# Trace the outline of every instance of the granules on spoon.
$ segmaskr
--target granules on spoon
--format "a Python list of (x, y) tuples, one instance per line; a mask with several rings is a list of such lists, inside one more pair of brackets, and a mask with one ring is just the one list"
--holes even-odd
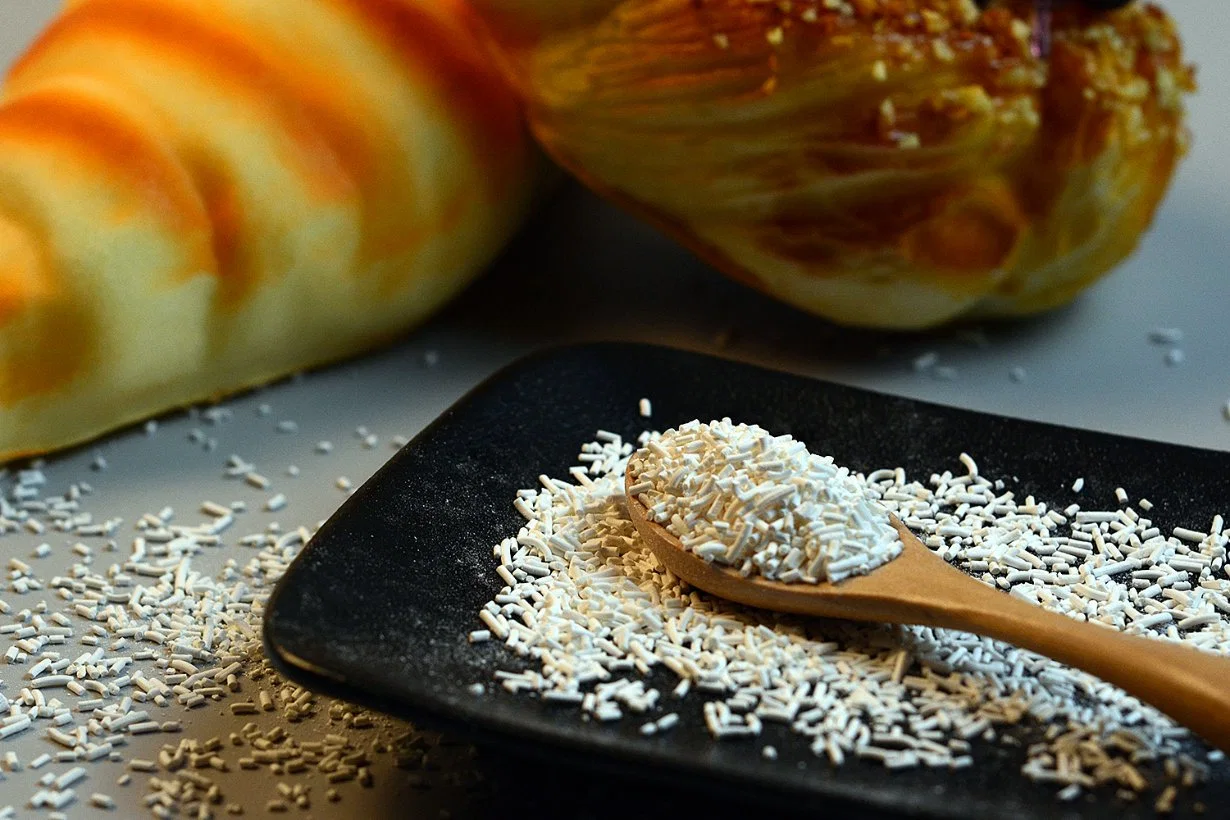
[(788, 435), (774, 436), (757, 425), (734, 424), (728, 418), (706, 424), (696, 420), (667, 431), (636, 453), (629, 461), (629, 473), (635, 483), (628, 489), (646, 508), (651, 519), (679, 538), (683, 546), (703, 559), (735, 567), (744, 576), (757, 575), (783, 583), (837, 581), (870, 571), (900, 554), (903, 547), (885, 511), (865, 485), (829, 458), (810, 453), (805, 444)]

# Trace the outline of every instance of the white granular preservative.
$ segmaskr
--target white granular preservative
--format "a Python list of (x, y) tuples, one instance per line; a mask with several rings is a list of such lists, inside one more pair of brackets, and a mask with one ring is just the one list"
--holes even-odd
[(744, 576), (757, 575), (780, 582), (837, 582), (852, 575), (867, 573), (899, 555), (903, 546), (883, 507), (866, 485), (828, 457), (810, 453), (805, 444), (787, 435), (775, 436), (757, 425), (733, 424), (729, 418), (707, 423), (693, 421), (662, 433), (630, 458), (628, 471), (634, 484), (628, 489), (646, 508), (650, 518), (678, 537), (685, 548), (708, 561), (733, 566)]
[[(78, 481), (60, 495), (49, 494), (50, 479), (36, 462), (0, 483), (0, 536), (52, 534), (73, 547), (53, 552), (46, 542), (33, 549), (33, 563), (14, 557), (9, 562), (11, 596), (0, 600), (0, 653), (10, 665), (0, 692), (0, 747), (21, 736), (49, 744), (24, 766), (12, 751), (4, 752), (0, 818), (16, 815), (14, 804), (95, 814), (139, 800), (154, 817), (239, 815), (244, 806), (222, 802), (228, 782), (218, 774), (235, 769), (263, 769), (280, 778), (333, 777), (341, 769), (359, 790), (403, 768), (408, 782), (476, 778), (471, 765), (462, 761), (437, 775), (427, 773), (423, 750), (437, 750), (438, 740), (384, 717), (310, 693), (279, 678), (261, 654), (260, 620), (269, 591), (320, 523), (283, 527), (272, 521), (238, 536), (218, 522), (239, 530), (252, 522), (246, 504), (205, 500), (191, 506), (197, 521), (181, 521), (169, 505), (129, 521), (90, 513), (92, 487)], [(192, 708), (249, 716), (234, 721), (229, 740), (196, 738), (180, 718)], [(126, 768), (144, 779), (143, 795), (120, 802), (118, 792), (98, 791), (105, 764), (128, 759)], [(222, 481), (244, 477), (254, 467), (239, 456), (229, 457)], [(215, 573), (196, 557), (203, 552), (234, 548)], [(113, 781), (122, 788), (134, 780), (126, 771)], [(329, 799), (341, 801), (350, 785), (342, 785)], [(230, 418), (230, 411), (211, 407), (217, 419)], [(279, 493), (271, 506), (281, 509), (286, 499)], [(304, 791), (294, 803), (306, 809)], [(167, 447), (184, 438), (164, 438)]]
[[(492, 548), (505, 586), (483, 609), (484, 622), (500, 624), (499, 641), (532, 664), (527, 670), (495, 672), (495, 684), (511, 692), (536, 696), (602, 721), (631, 719), (644, 728), (661, 713), (679, 714), (681, 701), (700, 698), (704, 723), (715, 739), (754, 739), (776, 723), (834, 766), (858, 758), (896, 769), (923, 766), (958, 769), (976, 765), (974, 743), (1018, 743), (1015, 725), (1038, 737), (1024, 748), (1023, 776), (1054, 787), (1063, 798), (1102, 786), (1126, 794), (1199, 782), (1223, 760), (1158, 711), (1087, 673), (992, 639), (943, 629), (812, 620), (748, 609), (695, 591), (665, 570), (641, 542), (623, 504), (624, 472), (634, 445), (606, 430), (583, 446), (570, 483), (541, 475), (538, 487), (519, 490), (514, 504), (526, 524)], [(981, 475), (973, 458), (963, 453), (960, 471), (931, 474), (925, 483), (909, 479), (900, 467), (853, 476), (941, 557), (1015, 596), (1109, 628), (1164, 636), (1207, 651), (1230, 652), (1230, 591), (1225, 558), (1230, 533), (1219, 516), (1189, 539), (1161, 532), (1146, 515), (1112, 501), (1108, 509), (1085, 511), (1073, 503), (1061, 511), (1031, 496), (1020, 499), (1003, 481)], [(659, 435), (646, 431), (637, 443), (648, 447)], [(655, 672), (669, 674), (660, 691)]]

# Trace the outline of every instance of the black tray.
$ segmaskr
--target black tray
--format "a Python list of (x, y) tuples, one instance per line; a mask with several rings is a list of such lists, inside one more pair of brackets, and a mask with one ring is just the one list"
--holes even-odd
[[(642, 738), (633, 719), (613, 726), (582, 722), (579, 713), (490, 686), (495, 668), (521, 668), (521, 661), (498, 644), (469, 645), (465, 634), (479, 626), (475, 612), (500, 588), (490, 547), (523, 523), (510, 504), (518, 487), (532, 487), (539, 473), (565, 478), (581, 445), (601, 427), (632, 438), (643, 429), (726, 416), (794, 435), (858, 471), (902, 465), (915, 478), (954, 468), (962, 450), (975, 456), (984, 475), (1016, 480), (1015, 491), (1064, 505), (1075, 499), (1069, 487), (1078, 475), (1085, 478), (1082, 502), (1113, 504), (1117, 485), (1155, 502), (1158, 526), (1201, 525), (1226, 506), (1230, 455), (982, 414), (859, 390), (687, 352), (630, 344), (595, 344), (540, 353), (501, 371), (447, 411), (355, 493), (317, 534), (278, 584), (265, 615), (265, 639), (270, 656), (284, 674), (310, 687), (507, 750), (500, 765), (552, 770), (561, 765), (597, 767), (641, 781), (623, 793), (618, 812), (651, 806), (660, 782), (726, 799), (776, 800), (782, 809), (874, 816), (899, 815), (962, 818), (1153, 817), (1152, 800), (1122, 804), (1109, 791), (1065, 805), (1054, 800), (1055, 787), (1032, 784), (1019, 775), (1022, 751), (996, 743), (975, 746), (976, 767), (955, 773), (920, 769), (890, 773), (877, 764), (854, 761), (836, 770), (810, 754), (802, 739), (770, 726), (761, 742), (713, 742), (702, 725), (698, 697), (683, 704), (681, 726), (664, 736)], [(1215, 817), (1230, 803), (1230, 771), (1219, 763), (1209, 784), (1183, 794), (1174, 816), (1193, 816), (1193, 801), (1201, 800)], [(653, 399), (653, 419), (640, 419), (636, 406), (642, 396)], [(781, 758), (769, 763), (758, 754), (764, 742), (776, 745)], [(466, 691), (474, 681), (488, 684), (482, 697)]]

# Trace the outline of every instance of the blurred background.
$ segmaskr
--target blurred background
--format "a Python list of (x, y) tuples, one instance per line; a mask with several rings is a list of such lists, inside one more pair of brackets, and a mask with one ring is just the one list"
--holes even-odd
[[(565, 189), (526, 230), (500, 263), (418, 335), (422, 341), (449, 349), (450, 374), (460, 384), (473, 383), (521, 353), (548, 344), (577, 339), (645, 339), (705, 350), (883, 391), (1004, 414), (1224, 450), (1230, 449), (1230, 339), (1223, 310), (1230, 296), (1230, 243), (1224, 221), (1230, 205), (1230, 57), (1225, 45), (1228, 17), (1222, 0), (1175, 0), (1163, 3), (1179, 19), (1189, 58), (1197, 64), (1200, 90), (1189, 105), (1195, 147), (1180, 169), (1152, 230), (1132, 259), (1069, 307), (1039, 319), (958, 327), (919, 336), (846, 332), (728, 282), (660, 236), (572, 185)], [(0, 65), (8, 65), (60, 6), (55, 0), (0, 0)], [(1177, 344), (1161, 345), (1148, 339), (1154, 328), (1178, 328), (1184, 337)], [(560, 306), (547, 321), (527, 321), (527, 310), (539, 316), (543, 297)], [(940, 366), (920, 372), (914, 360), (934, 352)], [(1167, 354), (1177, 346), (1183, 362), (1167, 364)]]

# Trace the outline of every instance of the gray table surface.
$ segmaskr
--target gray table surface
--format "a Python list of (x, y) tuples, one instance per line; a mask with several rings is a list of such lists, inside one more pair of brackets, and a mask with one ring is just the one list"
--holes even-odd
[[(120, 515), (130, 522), (167, 504), (194, 513), (202, 499), (258, 501), (267, 494), (220, 478), (227, 454), (240, 453), (270, 475), (291, 504), (278, 514), (248, 513), (241, 532), (256, 531), (273, 517), (288, 525), (312, 524), (329, 516), (346, 497), (334, 482), (342, 474), (359, 484), (391, 455), (390, 437), (411, 436), (485, 376), (522, 354), (551, 344), (592, 339), (646, 340), (711, 351), (854, 385), (997, 413), (1221, 450), (1230, 450), (1230, 424), (1223, 411), (1230, 398), (1230, 333), (1227, 329), (1230, 174), (1230, 51), (1225, 48), (1228, 18), (1222, 0), (1167, 2), (1182, 24), (1191, 57), (1199, 64), (1202, 89), (1191, 105), (1195, 145), (1152, 229), (1135, 256), (1071, 307), (1039, 319), (903, 336), (843, 332), (727, 282), (657, 235), (579, 190), (567, 188), (530, 227), (495, 269), (434, 320), (391, 348), (229, 401), (235, 419), (206, 429), (218, 448), (209, 453), (187, 437), (200, 423), (180, 414), (164, 419), (155, 436), (129, 430), (92, 447), (49, 460), (49, 487), (57, 492), (83, 478), (97, 489), (89, 504), (100, 515)], [(476, 810), (462, 788), (414, 789), (407, 776), (382, 758), (371, 790), (350, 783), (337, 805), (316, 798), (308, 817), (435, 815), (443, 808), (455, 814)], [(0, 0), (0, 67), (11, 61), (55, 11), (51, 0)], [(228, 797), (258, 811), (276, 793), (267, 772), (233, 771), (222, 777)], [(137, 813), (143, 785), (114, 786), (120, 764), (96, 765), (78, 792), (104, 791), (119, 800), (121, 817)], [(187, 715), (185, 733), (202, 738), (228, 734), (248, 720), (209, 709)], [(1147, 333), (1158, 326), (1182, 329), (1185, 361), (1176, 367), (1164, 363), (1166, 348), (1150, 343)], [(25, 770), (0, 781), (0, 805), (23, 803), (35, 789), (33, 773)], [(53, 748), (39, 732), (0, 742), (0, 754), (13, 749), (25, 761)], [(0, 538), (0, 560), (27, 556), (43, 538), (18, 533)], [(956, 372), (948, 381), (914, 371), (913, 359), (932, 350)], [(68, 567), (66, 543), (52, 542), (56, 553), (38, 566), (45, 578)], [(155, 735), (137, 738), (125, 755), (152, 757), (165, 739)], [(291, 727), (297, 738), (311, 740), (330, 730), (319, 718)], [(20, 687), (21, 668), (0, 666), (1, 691), (11, 694)], [(382, 438), (377, 448), (364, 448), (353, 432), (361, 424)], [(274, 424), (288, 418), (299, 423), (297, 434), (276, 434)], [(198, 566), (215, 572), (229, 553), (220, 550)], [(96, 450), (105, 454), (110, 466), (101, 472), (89, 469)], [(328, 457), (312, 452), (320, 438), (338, 444)], [(31, 593), (11, 602), (30, 607), (38, 598)], [(1026, 369), (1024, 382), (1009, 379), (1013, 367)], [(298, 478), (285, 475), (291, 463), (302, 469)], [(262, 402), (274, 409), (269, 417), (257, 414)], [(77, 805), (74, 817), (95, 813)]]

